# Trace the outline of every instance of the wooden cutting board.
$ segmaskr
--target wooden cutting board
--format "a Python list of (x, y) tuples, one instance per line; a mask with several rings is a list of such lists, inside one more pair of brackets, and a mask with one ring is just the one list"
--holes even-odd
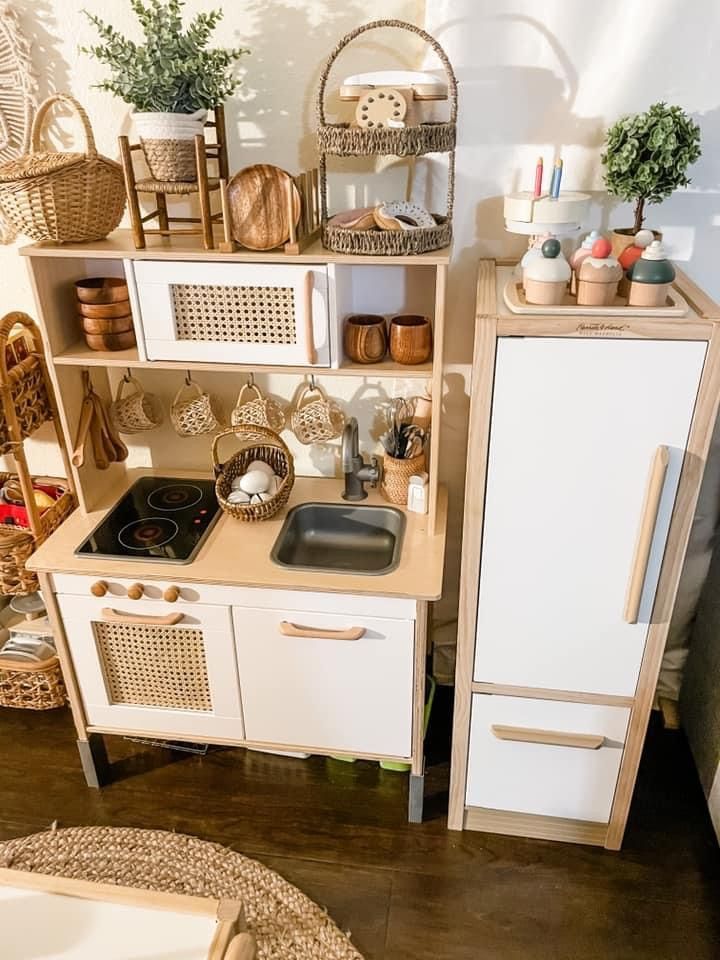
[(287, 241), (290, 236), (287, 196), (288, 184), (292, 193), (294, 226), (299, 222), (301, 210), (301, 199), (291, 177), (286, 171), (270, 164), (256, 164), (240, 171), (231, 178), (227, 189), (231, 218), (231, 227), (233, 239), (246, 249), (262, 251), (274, 249)]

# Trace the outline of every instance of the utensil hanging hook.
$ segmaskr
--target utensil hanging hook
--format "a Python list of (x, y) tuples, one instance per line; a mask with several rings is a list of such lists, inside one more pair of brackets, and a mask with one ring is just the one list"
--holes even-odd
[(311, 390), (315, 390), (316, 388), (316, 383), (314, 374), (310, 374), (310, 384)]
[(255, 385), (254, 377), (254, 373), (251, 371), (249, 374), (247, 385), (248, 387), (253, 388)]
[(125, 374), (123, 376), (123, 382), (128, 383), (130, 383), (132, 379), (131, 371), (129, 367), (127, 367), (126, 370)]
[(185, 384), (186, 386), (190, 386), (192, 384), (192, 380), (191, 375), (189, 370), (186, 370), (185, 380)]

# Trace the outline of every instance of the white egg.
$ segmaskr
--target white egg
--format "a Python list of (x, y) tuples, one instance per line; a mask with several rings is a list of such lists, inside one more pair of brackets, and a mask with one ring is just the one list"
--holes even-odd
[(265, 503), (272, 499), (274, 494), (271, 492), (260, 492), (252, 498), (254, 502), (260, 502)]
[(232, 479), (231, 484), (231, 491), (237, 491), (241, 489), (241, 483), (242, 477), (238, 476)]
[(249, 494), (241, 490), (233, 490), (226, 498), (229, 504), (248, 504), (251, 498)]
[(266, 492), (270, 485), (270, 476), (262, 470), (253, 470), (244, 474), (241, 479), (240, 485), (240, 489), (246, 493), (252, 495)]
[(261, 471), (265, 473), (269, 476), (273, 476), (273, 468), (267, 462), (260, 460), (253, 460), (247, 468), (246, 473), (253, 471)]
[(277, 475), (273, 474), (270, 481), (270, 485), (268, 489), (268, 493), (274, 494), (278, 491), (282, 483), (282, 479)]

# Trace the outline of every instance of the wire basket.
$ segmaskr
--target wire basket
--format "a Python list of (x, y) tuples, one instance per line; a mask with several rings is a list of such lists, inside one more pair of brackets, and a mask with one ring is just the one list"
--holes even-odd
[[(216, 494), (218, 502), (224, 512), (237, 519), (245, 521), (257, 521), (270, 519), (287, 504), (295, 479), (293, 457), (283, 440), (272, 430), (259, 426), (235, 426), (216, 435), (212, 447), (212, 457), (216, 480)], [(254, 460), (261, 460), (271, 466), (281, 482), (276, 492), (265, 502), (245, 504), (228, 502), (228, 497), (232, 491), (232, 481), (246, 473), (248, 467)], [(218, 458), (218, 447), (220, 439), (231, 434), (240, 441), (240, 449), (222, 464)]]

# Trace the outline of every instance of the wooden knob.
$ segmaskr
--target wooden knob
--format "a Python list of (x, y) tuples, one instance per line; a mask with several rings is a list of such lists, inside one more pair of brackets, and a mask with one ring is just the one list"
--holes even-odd
[(163, 599), (169, 603), (173, 603), (177, 601), (180, 595), (180, 588), (174, 585), (172, 585), (165, 590), (163, 594)]
[(134, 600), (138, 600), (142, 598), (144, 590), (142, 583), (134, 583), (128, 588), (127, 593), (127, 598)]
[(90, 591), (93, 596), (98, 597), (102, 597), (106, 595), (108, 588), (107, 582), (100, 580), (91, 585)]

